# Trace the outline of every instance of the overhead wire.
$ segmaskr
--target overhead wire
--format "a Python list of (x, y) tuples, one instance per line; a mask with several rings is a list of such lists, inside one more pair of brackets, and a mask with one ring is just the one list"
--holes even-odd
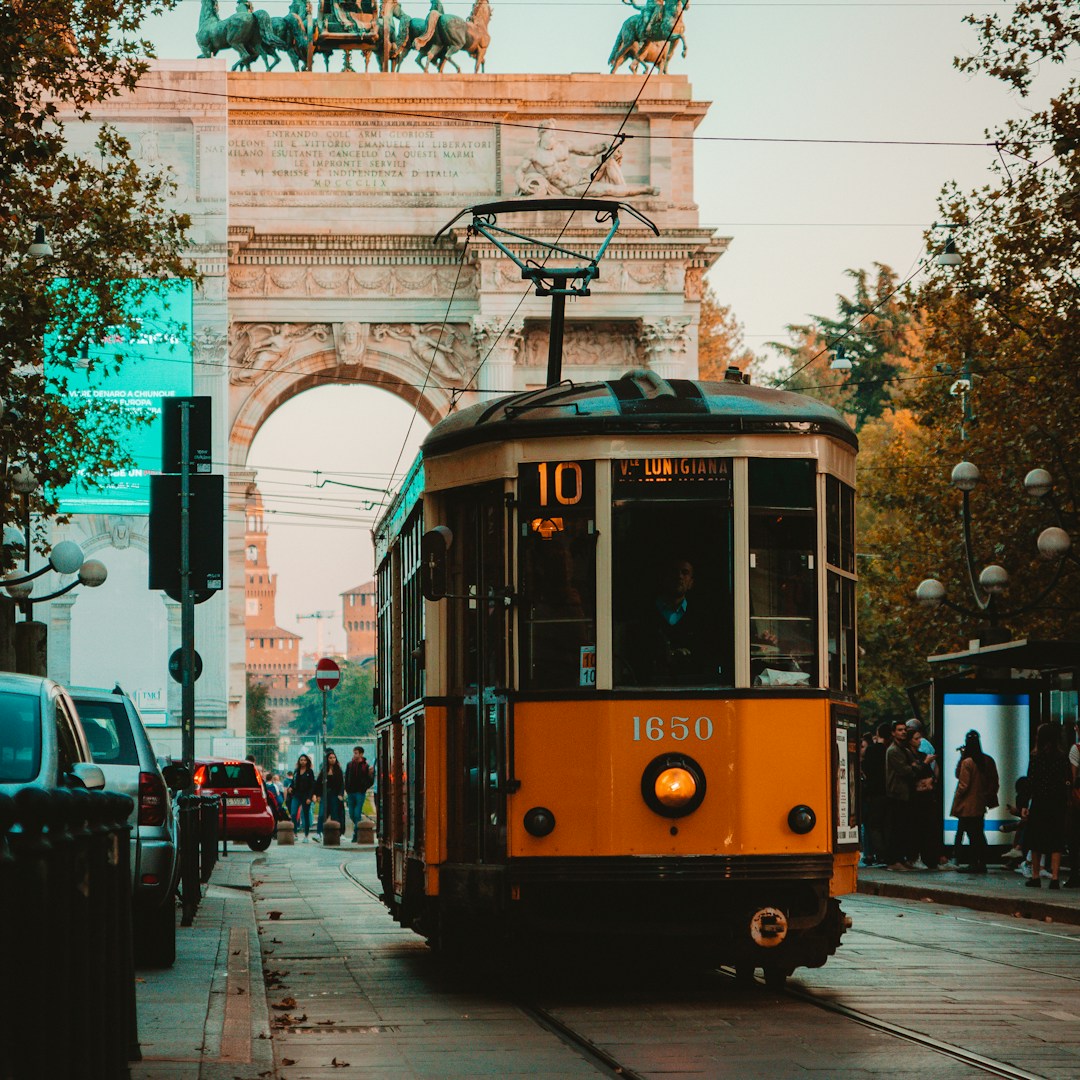
[[(672, 36), (690, 0), (683, 0), (681, 8), (677, 6), (672, 25), (656, 59), (652, 63), (633, 100), (628, 107), (608, 148), (601, 156), (591, 175), (588, 183), (579, 198), (584, 201), (605, 162), (615, 153), (625, 140), (624, 130), (648, 83), (671, 43)], [(487, 352), (463, 387), (461, 393), (466, 393), (479, 374), (530, 293), (532, 288), (531, 283), (519, 299), (511, 315), (503, 321), (495, 338)], [(546, 266), (574, 217), (572, 212), (553, 243), (546, 246), (549, 250), (541, 265)], [(455, 393), (452, 409), (460, 395)]]

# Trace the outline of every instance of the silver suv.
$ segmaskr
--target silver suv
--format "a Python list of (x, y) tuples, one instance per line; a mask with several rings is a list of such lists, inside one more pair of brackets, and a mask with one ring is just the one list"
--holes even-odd
[(176, 817), (171, 796), (137, 708), (118, 685), (113, 691), (76, 687), (70, 689), (94, 762), (101, 768), (108, 789), (130, 796), (136, 804), (131, 816), (131, 857), (136, 961), (144, 965), (171, 966), (175, 958), (176, 911), (174, 897), (179, 874), (179, 855)]

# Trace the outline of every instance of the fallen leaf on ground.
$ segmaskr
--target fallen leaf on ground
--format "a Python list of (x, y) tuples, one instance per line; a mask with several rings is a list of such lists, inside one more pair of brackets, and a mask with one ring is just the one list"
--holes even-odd
[(246, 993), (245, 987), (237, 987), (236, 990), (237, 995), (242, 995)]
[(336, 1024), (336, 1021), (332, 1020), (323, 1020), (316, 1023), (320, 1026), (330, 1026)]
[(336, 1057), (332, 1059), (331, 1065), (334, 1067), (349, 1067), (349, 1062), (339, 1061)]
[(296, 1059), (291, 1059), (286, 1057), (282, 1059), (282, 1066), (290, 1066), (296, 1063)]
[(271, 1007), (275, 1009), (287, 1010), (295, 1007), (297, 1003), (295, 998), (291, 997), (287, 997), (276, 1003), (271, 1003)]
[(281, 918), (284, 912), (276, 910), (268, 911), (268, 916), (271, 920), (275, 921)]

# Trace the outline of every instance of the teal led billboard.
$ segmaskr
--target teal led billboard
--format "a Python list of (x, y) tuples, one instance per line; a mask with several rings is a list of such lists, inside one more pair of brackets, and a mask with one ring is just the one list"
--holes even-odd
[(193, 288), (191, 282), (176, 280), (159, 295), (148, 296), (139, 301), (133, 313), (139, 324), (139, 331), (120, 329), (90, 347), (85, 358), (72, 369), (55, 370), (54, 374), (66, 384), (64, 395), (72, 409), (93, 410), (96, 403), (110, 402), (141, 415), (151, 415), (151, 423), (129, 427), (123, 436), (122, 443), (135, 463), (132, 469), (113, 472), (104, 478), (94, 477), (101, 486), (92, 486), (84, 475), (77, 474), (71, 483), (56, 493), (62, 513), (149, 514), (150, 475), (161, 471), (162, 429), (161, 398), (192, 395)]

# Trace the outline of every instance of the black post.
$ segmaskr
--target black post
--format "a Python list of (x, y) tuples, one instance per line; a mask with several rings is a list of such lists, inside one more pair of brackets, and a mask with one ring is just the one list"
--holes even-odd
[(193, 794), (195, 746), (194, 719), (194, 596), (191, 585), (191, 416), (193, 402), (188, 399), (180, 401), (180, 496), (181, 500), (180, 523), (181, 652), (181, 693), (182, 757), (192, 779), (187, 790), (187, 794)]
[(552, 306), (550, 323), (547, 377), (547, 386), (557, 385), (561, 380), (565, 315), (565, 293), (555, 291), (552, 295)]
[(182, 927), (191, 926), (201, 897), (201, 891), (199, 861), (199, 821), (200, 799), (196, 796), (184, 794), (178, 797), (180, 839), (181, 869)]

